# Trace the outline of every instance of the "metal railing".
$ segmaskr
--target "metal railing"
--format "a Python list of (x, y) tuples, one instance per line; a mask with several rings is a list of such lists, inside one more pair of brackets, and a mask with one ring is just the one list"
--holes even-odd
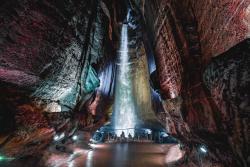
[[(101, 128), (99, 132), (98, 130), (93, 137), (93, 138), (95, 141), (111, 143), (114, 142), (157, 142), (161, 142), (162, 139), (161, 138), (160, 132), (153, 132), (152, 130), (143, 128), (132, 128), (118, 129), (110, 128), (104, 127), (106, 128)], [(116, 135), (119, 134), (120, 134), (120, 136)]]

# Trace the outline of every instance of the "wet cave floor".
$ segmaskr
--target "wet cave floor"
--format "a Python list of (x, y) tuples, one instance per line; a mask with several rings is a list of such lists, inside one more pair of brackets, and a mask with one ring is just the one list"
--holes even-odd
[(171, 163), (176, 161), (182, 157), (182, 152), (179, 151), (178, 145), (166, 144), (138, 143), (115, 143), (111, 144), (101, 144), (91, 145), (91, 150), (90, 148), (86, 149), (86, 145), (76, 144), (66, 146), (71, 148), (72, 152), (66, 152), (68, 151), (61, 152), (52, 148), (55, 146), (50, 146), (45, 150), (43, 155), (39, 156), (33, 156), (29, 158), (14, 160), (10, 162), (0, 163), (1, 167), (155, 167), (172, 166)]

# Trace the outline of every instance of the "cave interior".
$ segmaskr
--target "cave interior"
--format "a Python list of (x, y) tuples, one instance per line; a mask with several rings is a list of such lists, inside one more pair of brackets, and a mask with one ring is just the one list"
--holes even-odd
[[(0, 166), (13, 167), (73, 167), (77, 166), (96, 167), (160, 167), (164, 166), (183, 167), (250, 167), (250, 16), (250, 0), (78, 0), (9, 0), (0, 2)], [(158, 154), (153, 152), (159, 149), (163, 150)]]

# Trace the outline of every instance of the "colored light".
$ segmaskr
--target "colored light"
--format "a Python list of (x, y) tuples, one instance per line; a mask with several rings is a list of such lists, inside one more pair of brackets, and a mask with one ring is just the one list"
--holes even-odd
[(146, 133), (148, 134), (152, 134), (152, 130), (148, 129), (146, 129)]
[(71, 138), (75, 141), (79, 138), (77, 137), (79, 136), (75, 135)]
[(58, 141), (59, 137), (57, 134), (55, 137), (54, 135), (54, 140), (57, 141)]
[(65, 137), (65, 134), (63, 133), (59, 136), (60, 135), (55, 135), (53, 139), (55, 140), (53, 141), (58, 141)]
[(205, 146), (201, 146), (200, 149), (201, 152), (203, 153), (207, 153), (207, 150)]
[(168, 134), (164, 132), (161, 133), (162, 137), (168, 137)]
[(65, 137), (65, 134), (63, 132), (60, 136), (60, 140), (61, 139)]
[(10, 161), (14, 159), (16, 158), (14, 158), (4, 156), (0, 156), (0, 161)]

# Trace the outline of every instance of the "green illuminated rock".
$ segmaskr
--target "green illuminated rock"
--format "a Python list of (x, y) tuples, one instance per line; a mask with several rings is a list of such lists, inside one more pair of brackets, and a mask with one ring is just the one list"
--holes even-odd
[(100, 81), (97, 75), (97, 74), (94, 69), (90, 66), (88, 72), (86, 80), (84, 87), (84, 91), (85, 93), (89, 93), (95, 90), (96, 88), (100, 86)]

